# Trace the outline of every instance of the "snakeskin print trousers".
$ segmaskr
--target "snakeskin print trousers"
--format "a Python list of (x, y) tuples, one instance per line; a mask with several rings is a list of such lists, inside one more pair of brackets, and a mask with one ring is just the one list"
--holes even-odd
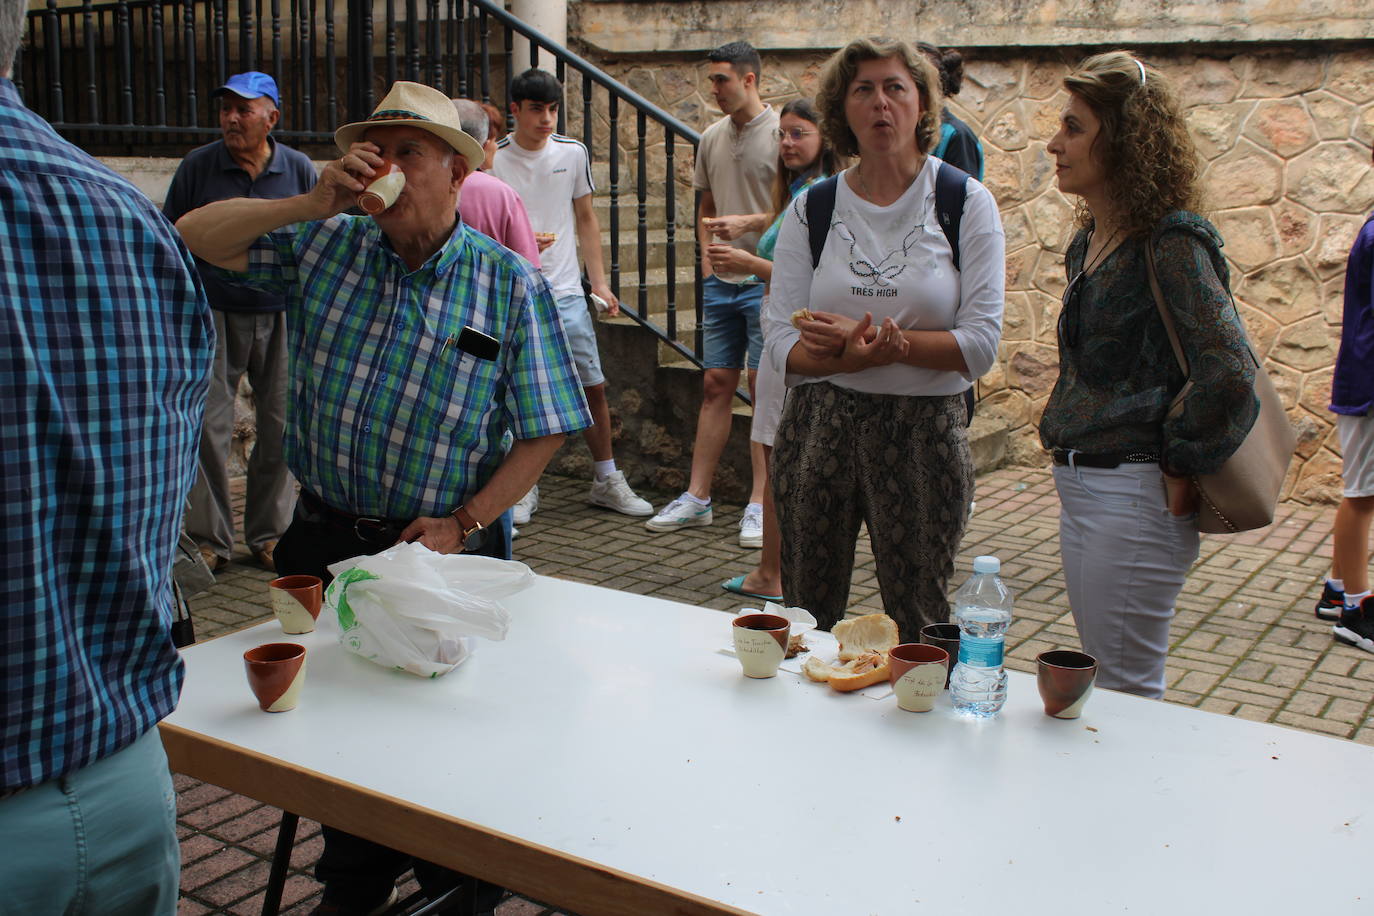
[(821, 381), (791, 388), (775, 441), (771, 471), (781, 534), (783, 591), (789, 604), (809, 609), (826, 631), (843, 618), (848, 601), (859, 523), (868, 525), (883, 607), (897, 621), (903, 642), (917, 642), (922, 625), (949, 620), (947, 586), (967, 519), (973, 488), (973, 469), (965, 425), (963, 396), (868, 395)]

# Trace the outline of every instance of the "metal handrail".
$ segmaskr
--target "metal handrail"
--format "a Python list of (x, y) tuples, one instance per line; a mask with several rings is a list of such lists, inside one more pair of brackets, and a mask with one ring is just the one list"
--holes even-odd
[[(607, 279), (622, 301), (622, 200), (634, 195), (637, 284), (621, 311), (684, 360), (703, 369), (701, 252), (695, 231), (700, 195), (695, 199), (690, 226), (678, 219), (676, 169), (679, 142), (697, 148), (701, 134), (586, 59), (514, 16), (495, 0), (91, 0), (69, 7), (50, 0), (28, 14), (31, 60), (16, 62), (15, 79), (23, 93), (25, 76), (32, 82), (33, 106), (62, 132), (109, 146), (208, 141), (220, 133), (199, 111), (208, 93), (237, 68), (271, 71), (291, 101), (274, 135), (290, 142), (332, 145), (332, 127), (343, 121), (364, 119), (374, 106), (374, 76), (425, 80), (449, 93), (491, 100), (493, 50), (489, 36), (492, 21), (500, 26), (506, 86), (511, 83), (515, 45), (527, 43), (532, 66), (547, 54), (561, 83), (570, 69), (580, 74), (584, 142), (595, 159), (593, 89), (607, 93), (610, 131), (607, 151), (610, 252)], [(662, 133), (665, 180), (658, 198), (663, 201), (666, 274), (665, 328), (651, 315), (648, 298), (649, 131)], [(692, 292), (696, 321), (692, 346), (679, 341), (677, 243), (684, 230), (693, 250)], [(385, 5), (384, 46), (380, 55), (373, 46), (373, 3)], [(339, 50), (354, 60), (345, 80), (334, 78)], [(636, 159), (632, 186), (625, 186), (622, 150)], [(334, 9), (348, 9), (347, 34), (336, 36)], [(568, 105), (560, 106), (558, 130), (567, 132)], [(620, 121), (634, 109), (633, 140)]]

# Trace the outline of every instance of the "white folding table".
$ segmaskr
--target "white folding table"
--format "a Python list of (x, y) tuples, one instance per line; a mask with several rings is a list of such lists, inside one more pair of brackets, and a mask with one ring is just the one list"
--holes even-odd
[[(586, 916), (730, 913), (786, 914), (1027, 913), (1349, 913), (1374, 911), (1369, 875), (1374, 748), (1106, 691), (1094, 693), (1081, 720), (1063, 721), (1043, 716), (1033, 678), (1012, 672), (1008, 705), (994, 721), (962, 720), (943, 697), (929, 714), (904, 713), (891, 698), (839, 694), (785, 672), (770, 680), (747, 680), (729, 655), (730, 617), (721, 612), (539, 576), (534, 587), (504, 601), (514, 619), (505, 642), (485, 643), (455, 672), (431, 681), (384, 669), (343, 651), (333, 623), (303, 637), (285, 637), (273, 621), (186, 649), (187, 678), (180, 706), (161, 728), (174, 770), (478, 876)], [(254, 645), (288, 639), (308, 646), (308, 676), (298, 709), (281, 715), (260, 713), (243, 677), (241, 653)]]

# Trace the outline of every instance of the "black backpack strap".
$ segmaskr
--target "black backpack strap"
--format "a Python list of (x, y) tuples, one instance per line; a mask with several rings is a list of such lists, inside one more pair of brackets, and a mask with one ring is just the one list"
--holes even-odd
[(814, 183), (808, 190), (805, 204), (813, 269), (817, 268), (825, 246), (836, 200), (838, 174)]
[(970, 177), (968, 173), (942, 160), (936, 176), (935, 205), (938, 218), (951, 249), (955, 269), (959, 271), (961, 263), (959, 242), (960, 226), (966, 195), (966, 183)]
[[(960, 226), (965, 199), (968, 173), (946, 162), (942, 162), (936, 175), (936, 209), (938, 218), (951, 249), (954, 268), (959, 271), (961, 262), (959, 242)], [(973, 386), (963, 392), (966, 409), (966, 426), (971, 423), (976, 401)]]

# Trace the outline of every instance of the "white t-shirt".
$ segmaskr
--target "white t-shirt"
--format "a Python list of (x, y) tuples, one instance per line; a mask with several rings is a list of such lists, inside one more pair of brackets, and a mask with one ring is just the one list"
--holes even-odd
[(516, 190), (524, 202), (534, 233), (555, 233), (556, 240), (540, 254), (541, 271), (549, 282), (556, 298), (582, 294), (573, 201), (594, 191), (587, 150), (581, 141), (554, 133), (539, 151), (527, 151), (508, 136), (499, 141), (491, 172)]
[[(824, 380), (854, 390), (877, 394), (944, 395), (960, 393), (994, 364), (1000, 339), (1005, 280), (1005, 239), (995, 199), (980, 182), (969, 178), (960, 229), (961, 270), (954, 269), (951, 249), (935, 213), (935, 174), (941, 160), (929, 155), (920, 174), (899, 200), (881, 208), (852, 192), (841, 172), (831, 225), (819, 265), (813, 273), (804, 203), (811, 189), (798, 195), (790, 204), (778, 235), (770, 292), (762, 318), (766, 357), (790, 386)], [(791, 323), (791, 313), (804, 307), (860, 319), (870, 311), (876, 326), (889, 316), (904, 330), (951, 330), (968, 366), (968, 374), (896, 364), (822, 378), (786, 373), (787, 356), (801, 336)]]

